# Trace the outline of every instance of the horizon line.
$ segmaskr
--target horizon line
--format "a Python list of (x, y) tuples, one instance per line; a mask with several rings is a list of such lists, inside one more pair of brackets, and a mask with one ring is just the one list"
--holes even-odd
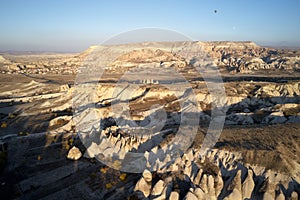
[[(35, 49), (29, 50), (22, 50), (12, 49), (0, 50), (0, 54), (18, 54), (22, 53), (27, 54), (36, 54), (38, 53), (51, 54), (58, 53), (56, 54), (62, 53), (60, 54), (75, 53), (80, 53), (88, 49), (93, 46), (100, 46), (104, 44), (99, 43), (101, 44), (92, 44), (81, 50), (33, 50)], [(294, 45), (289, 45), (281, 44), (283, 45), (277, 44), (268, 44), (268, 42), (259, 42), (248, 40), (195, 40), (192, 42), (230, 42), (243, 43), (241, 42), (247, 43), (251, 42), (261, 47), (266, 48), (284, 49), (291, 50), (300, 50), (300, 44)], [(184, 41), (143, 41), (139, 42), (124, 43), (112, 44), (109, 45), (115, 45), (130, 44), (148, 42), (186, 42)]]

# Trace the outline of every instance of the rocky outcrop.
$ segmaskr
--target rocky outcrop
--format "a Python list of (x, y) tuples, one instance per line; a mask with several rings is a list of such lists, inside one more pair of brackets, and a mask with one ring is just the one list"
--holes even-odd
[[(38, 61), (22, 62), (15, 57), (0, 61), (4, 64), (0, 68), (7, 73), (30, 73), (45, 74), (42, 76), (36, 75), (34, 81), (18, 82), (18, 78), (12, 79), (16, 82), (2, 84), (0, 98), (1, 141), (8, 145), (7, 164), (7, 170), (18, 175), (12, 188), (17, 188), (14, 198), (24, 195), (24, 199), (64, 199), (67, 193), (67, 198), (80, 198), (71, 195), (86, 194), (88, 199), (125, 199), (129, 198), (150, 199), (297, 199), (299, 194), (298, 132), (300, 119), (299, 100), (300, 93), (298, 80), (279, 82), (262, 79), (241, 80), (235, 76), (223, 77), (226, 94), (217, 100), (225, 102), (225, 107), (220, 110), (226, 112), (225, 127), (221, 136), (216, 142), (214, 149), (201, 149), (203, 140), (212, 117), (212, 113), (216, 100), (208, 89), (205, 81), (198, 77), (193, 69), (193, 61), (182, 58), (180, 52), (183, 42), (171, 51), (168, 44), (159, 43), (146, 50), (130, 50), (125, 44), (113, 49), (108, 55), (125, 51), (125, 55), (118, 56), (105, 72), (107, 76), (99, 80), (101, 84), (91, 88), (87, 87), (83, 89), (94, 93), (93, 99), (75, 90), (73, 86), (66, 83), (65, 76), (55, 82), (49, 74), (60, 74), (67, 70), (74, 74), (80, 62), (96, 48), (92, 48), (80, 55), (55, 58)], [(221, 69), (230, 70), (234, 68), (235, 72), (251, 72), (264, 68), (272, 69), (279, 64), (278, 70), (289, 68), (297, 59), (280, 58), (285, 52), (272, 52), (268, 49), (263, 49), (252, 43), (210, 43), (205, 47), (216, 56)], [(201, 120), (188, 128), (198, 127), (186, 150), (177, 149), (190, 135), (186, 124), (196, 118)], [(136, 72), (145, 70), (156, 75), (151, 78), (142, 73), (137, 76), (119, 77), (118, 75), (130, 69)], [(167, 69), (181, 70), (188, 80), (175, 78), (172, 74), (160, 74)], [(106, 156), (114, 169), (107, 168), (95, 160)], [(76, 125), (81, 120), (85, 122), (82, 127), (93, 127), (92, 132), (82, 132)], [(72, 100), (83, 99), (75, 110)], [(83, 137), (92, 137), (90, 141), (82, 145)], [(131, 154), (138, 152), (142, 159), (137, 159)], [(136, 173), (135, 166), (140, 166), (141, 175)], [(2, 76), (7, 79), (11, 77), (24, 77), (20, 75)], [(97, 118), (96, 124), (89, 124), (89, 120)], [(195, 102), (189, 101), (192, 97), (195, 92)], [(85, 115), (91, 110), (94, 116)], [(176, 138), (179, 129), (182, 137)], [(85, 159), (79, 159), (84, 151)], [(120, 173), (118, 169), (131, 173)], [(237, 59), (241, 52), (244, 56)], [(197, 108), (199, 112), (194, 112), (193, 108)], [(1, 187), (8, 182), (3, 183), (1, 178)], [(125, 158), (126, 162), (118, 162)], [(181, 115), (186, 111), (187, 115)]]
[[(151, 182), (150, 173), (146, 170), (140, 179), (136, 184), (135, 191), (139, 188), (147, 198), (149, 195), (151, 199), (167, 199), (167, 197), (178, 199), (179, 195), (174, 189), (179, 190), (182, 199), (229, 199), (227, 200), (235, 199), (239, 200), (260, 198), (265, 199), (281, 199), (289, 196), (293, 199), (297, 198), (298, 193), (294, 189), (293, 184), (299, 185), (299, 183), (289, 183), (289, 189), (285, 191), (291, 190), (290, 193), (282, 191), (278, 186), (280, 184), (285, 184), (292, 180), (290, 177), (271, 170), (265, 170), (254, 172), (249, 164), (247, 168), (242, 162), (237, 162), (237, 157), (230, 159), (235, 154), (229, 154), (223, 151), (215, 150), (209, 153), (205, 156), (205, 160), (197, 158), (197, 154), (188, 157), (184, 155), (181, 158), (180, 167), (183, 171), (191, 165), (186, 163), (188, 161), (195, 164), (200, 174), (195, 177), (191, 174), (183, 174), (179, 171), (173, 171), (166, 176), (166, 174), (156, 174), (160, 179), (156, 182)], [(218, 172), (214, 172), (213, 168), (221, 170)], [(153, 189), (150, 185), (154, 185)], [(172, 187), (167, 187), (168, 185)]]
[(81, 158), (82, 154), (81, 152), (77, 147), (73, 146), (69, 151), (67, 157), (69, 159), (73, 160), (77, 160)]
[(279, 50), (268, 48), (263, 48), (251, 42), (238, 43), (230, 42), (218, 42), (214, 43), (204, 43), (206, 49), (212, 56), (216, 64), (221, 67), (225, 67), (229, 71), (232, 73), (252, 73), (259, 70), (264, 71), (274, 70), (289, 71), (295, 71), (299, 70), (299, 51), (283, 50)]
[[(260, 70), (268, 71), (272, 70), (291, 71), (299, 71), (300, 54), (299, 51), (279, 50), (261, 47), (252, 42), (198, 42), (197, 44), (203, 48), (212, 57), (215, 64), (221, 68), (232, 73), (251, 73)], [(106, 57), (112, 57), (122, 51), (126, 53), (116, 57), (108, 68), (112, 71), (123, 70), (122, 68), (129, 68), (147, 63), (155, 64), (182, 69), (187, 68), (188, 61), (178, 55), (180, 51), (189, 42), (175, 42), (173, 43), (155, 43), (124, 45), (117, 45), (110, 49)], [(21, 56), (7, 55), (8, 59), (1, 56), (0, 63), (4, 66), (0, 67), (0, 72), (10, 74), (14, 73), (37, 74), (74, 74), (78, 73), (78, 69), (84, 60), (94, 53), (104, 48), (104, 46), (92, 46), (85, 51), (78, 54), (67, 54), (31, 55)], [(134, 46), (140, 48), (131, 50)], [(141, 47), (148, 47), (143, 49)]]
[[(134, 189), (134, 191), (138, 191), (143, 192), (141, 193), (145, 196), (143, 197), (148, 197), (150, 195), (151, 191), (152, 183), (151, 184), (152, 179), (152, 175), (150, 171), (146, 170), (143, 173), (142, 177), (140, 179), (137, 183)], [(156, 189), (158, 189), (157, 187)], [(157, 192), (156, 190), (155, 192)]]
[(243, 199), (251, 199), (252, 193), (254, 189), (255, 185), (255, 183), (253, 179), (253, 171), (250, 169), (248, 169), (247, 176), (243, 183), (242, 184), (242, 195)]

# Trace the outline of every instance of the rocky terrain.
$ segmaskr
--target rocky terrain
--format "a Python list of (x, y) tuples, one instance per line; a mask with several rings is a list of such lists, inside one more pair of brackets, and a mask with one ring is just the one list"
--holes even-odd
[[(199, 45), (203, 46), (213, 59), (215, 64), (220, 67), (220, 70), (224, 70), (233, 74), (237, 73), (246, 74), (252, 74), (258, 71), (262, 71), (265, 73), (272, 73), (277, 72), (288, 75), (300, 71), (300, 50), (276, 49), (261, 47), (252, 42), (199, 42)], [(92, 51), (97, 46), (93, 46), (79, 54), (64, 54), (24, 55), (2, 54), (0, 58), (0, 73), (9, 74), (16, 74), (20, 73), (29, 74), (77, 74), (78, 68), (88, 53)], [(159, 58), (159, 52), (156, 53), (157, 60), (171, 61), (176, 61), (163, 56)], [(117, 61), (112, 65), (117, 66), (121, 62)], [(126, 60), (126, 55), (120, 59), (122, 60)], [(142, 60), (146, 57), (139, 57)], [(127, 54), (127, 60), (129, 58)]]
[[(119, 45), (108, 47), (92, 47), (80, 54), (40, 55), (1, 55), (0, 60), (0, 121), (1, 163), (0, 194), (8, 199), (241, 199), (300, 199), (300, 98), (299, 51), (262, 48), (251, 42), (181, 42), (179, 43), (154, 43)], [(216, 137), (216, 144), (205, 146), (211, 123), (214, 119), (214, 109), (218, 102), (222, 102), (224, 115), (224, 128), (220, 137)], [(210, 72), (210, 65), (217, 67), (222, 75), (224, 94), (217, 99), (213, 95), (214, 91), (209, 88), (216, 80), (216, 74)], [(104, 68), (100, 78), (94, 70), (86, 83), (85, 76), (76, 75), (91, 69), (84, 66), (94, 56), (107, 59), (92, 69)], [(202, 61), (195, 61), (191, 54), (185, 54), (185, 46), (199, 47), (205, 54)], [(93, 123), (88, 116), (92, 112), (100, 124), (86, 134), (81, 127), (92, 127)], [(175, 148), (191, 137), (192, 139), (184, 151)], [(180, 72), (181, 76), (175, 76), (174, 71)], [(94, 92), (92, 98), (88, 96), (89, 92)], [(82, 88), (77, 85), (83, 80)], [(142, 156), (136, 159), (133, 154)], [(124, 158), (125, 162), (120, 162), (120, 158)]]
[(210, 51), (213, 58), (218, 66), (226, 68), (229, 71), (233, 73), (253, 73), (253, 71), (263, 70), (264, 71), (275, 71), (277, 70), (287, 74), (295, 71), (299, 71), (299, 60), (300, 52), (296, 50), (281, 50), (261, 47), (252, 42), (241, 43), (237, 43), (229, 42), (227, 43), (217, 42), (215, 43), (209, 43), (205, 44), (207, 51)]

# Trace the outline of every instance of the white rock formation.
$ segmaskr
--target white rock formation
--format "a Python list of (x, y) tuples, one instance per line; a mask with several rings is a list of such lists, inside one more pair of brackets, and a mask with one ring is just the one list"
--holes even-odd
[(189, 191), (185, 197), (184, 196), (184, 200), (198, 200), (197, 196), (190, 191)]
[(163, 191), (164, 187), (164, 182), (163, 180), (159, 180), (154, 186), (152, 191), (151, 194), (152, 195), (154, 196), (161, 195)]
[(242, 185), (242, 193), (243, 199), (251, 199), (251, 195), (253, 190), (255, 186), (255, 184), (253, 178), (253, 171), (249, 169), (248, 168), (248, 173), (246, 178)]
[(134, 189), (134, 191), (138, 191), (142, 192), (145, 197), (148, 197), (150, 195), (151, 191), (151, 183), (146, 182), (144, 178), (142, 177), (137, 183)]
[(179, 200), (179, 196), (178, 192), (174, 191), (172, 191), (170, 195), (169, 200)]
[(242, 200), (242, 193), (241, 176), (241, 170), (238, 170), (235, 176), (229, 186), (228, 190), (232, 190), (232, 194), (231, 192), (228, 197), (224, 198), (227, 200), (227, 199), (229, 200), (233, 199), (238, 200)]
[(81, 152), (77, 147), (73, 146), (69, 151), (67, 157), (69, 159), (73, 160), (77, 160), (81, 158), (82, 154)]
[(134, 191), (138, 191), (142, 192), (145, 197), (148, 197), (150, 195), (151, 191), (151, 187), (152, 175), (150, 171), (149, 170), (145, 170), (142, 175), (142, 176), (138, 182), (137, 183), (134, 189)]
[(145, 169), (142, 175), (146, 182), (151, 182), (152, 180), (152, 175), (150, 171), (146, 169), (146, 171)]

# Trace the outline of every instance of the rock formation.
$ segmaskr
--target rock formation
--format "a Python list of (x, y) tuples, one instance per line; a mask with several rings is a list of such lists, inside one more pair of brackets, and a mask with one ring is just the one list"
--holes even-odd
[[(0, 120), (1, 168), (5, 169), (0, 179), (1, 187), (11, 189), (11, 199), (23, 198), (28, 199), (147, 199), (299, 199), (300, 166), (299, 157), (300, 102), (299, 62), (299, 51), (277, 50), (260, 47), (250, 42), (180, 42), (178, 43), (151, 43), (149, 48), (143, 49), (146, 44), (138, 44), (114, 46), (103, 55), (114, 60), (107, 65), (103, 75), (87, 82), (80, 79), (74, 84), (74, 74), (80, 71), (79, 67), (98, 47), (92, 47), (81, 54), (55, 55), (31, 55), (27, 56), (5, 55), (0, 57), (1, 84), (0, 91)], [(210, 126), (214, 105), (222, 102), (226, 105), (218, 111), (226, 113), (224, 130), (212, 148), (202, 149), (204, 139)], [(216, 99), (207, 85), (211, 79), (205, 79), (199, 75), (198, 66), (202, 70), (210, 70), (211, 64), (215, 64), (221, 72), (226, 95)], [(184, 47), (191, 44), (198, 45), (206, 51), (205, 59), (199, 61), (183, 55)], [(190, 130), (197, 127), (192, 139), (188, 141)], [(186, 149), (178, 149), (179, 145), (189, 143)], [(81, 80), (83, 92), (76, 90)], [(180, 77), (169, 72), (173, 71), (182, 73)], [(196, 124), (190, 124), (195, 118), (200, 119)], [(10, 183), (8, 177), (12, 177), (17, 181)], [(136, 160), (135, 153), (142, 157)], [(137, 165), (140, 173), (135, 174)], [(92, 97), (84, 92), (91, 92)], [(121, 162), (123, 158), (129, 162)]]

